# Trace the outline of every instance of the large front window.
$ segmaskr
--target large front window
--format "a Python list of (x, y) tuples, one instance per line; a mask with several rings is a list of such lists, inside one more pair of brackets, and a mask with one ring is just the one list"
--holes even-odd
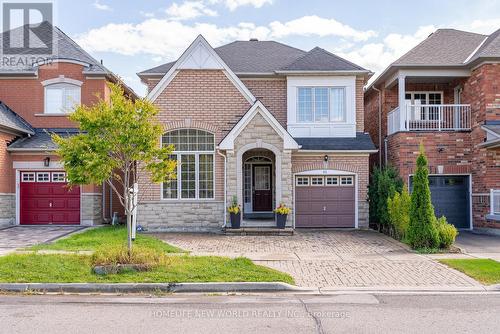
[(162, 195), (164, 199), (214, 199), (214, 154), (215, 148), (214, 135), (206, 131), (194, 129), (183, 129), (181, 130), (176, 130), (166, 133), (162, 138), (162, 145), (174, 145), (175, 149), (171, 157), (178, 162), (177, 171), (177, 179), (163, 184), (163, 193)]
[(298, 114), (297, 116), (298, 122), (306, 123), (346, 122), (346, 116), (345, 97), (346, 93), (344, 87), (298, 87)]

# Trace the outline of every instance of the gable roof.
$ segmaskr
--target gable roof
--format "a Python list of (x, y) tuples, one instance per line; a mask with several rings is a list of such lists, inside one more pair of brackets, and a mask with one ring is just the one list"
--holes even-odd
[[(263, 41), (252, 40), (248, 41), (237, 41), (215, 48), (214, 50), (233, 72), (239, 75), (246, 74), (268, 75), (273, 74), (282, 70), (291, 70), (298, 71), (307, 70), (311, 68), (315, 70), (320, 69), (321, 71), (344, 70), (368, 71), (363, 68), (324, 50), (320, 48), (315, 48), (308, 52), (274, 41)], [(162, 75), (169, 71), (175, 62), (171, 62), (137, 73), (141, 78), (150, 75)], [(303, 57), (305, 58), (292, 68), (287, 68)]]
[(480, 58), (496, 58), (500, 57), (500, 29), (499, 29), (487, 37), (474, 54), (468, 62), (473, 62)]
[(30, 136), (23, 137), (16, 140), (8, 146), (7, 151), (54, 151), (58, 149), (58, 145), (52, 141), (51, 134), (53, 133), (57, 134), (62, 137), (67, 137), (75, 135), (79, 133), (79, 129), (71, 128), (50, 128), (46, 129), (38, 128), (34, 130), (34, 134)]
[(27, 121), (26, 121), (9, 108), (7, 105), (0, 101), (0, 127), (3, 127), (13, 131), (28, 134), (34, 134), (34, 130)]
[(395, 66), (427, 65), (431, 66), (462, 66), (467, 59), (488, 36), (479, 34), (452, 29), (438, 29), (423, 41), (391, 64)]
[(367, 71), (366, 69), (329, 52), (319, 47), (315, 47), (314, 49), (306, 53), (290, 64), (281, 68), (278, 72), (301, 71)]
[(369, 134), (360, 132), (357, 132), (355, 137), (344, 138), (340, 137), (317, 137), (299, 138), (295, 138), (296, 142), (301, 146), (301, 151), (352, 151), (373, 153), (378, 152)]
[(276, 119), (262, 103), (261, 101), (257, 100), (252, 106), (218, 145), (218, 148), (224, 150), (234, 150), (234, 141), (247, 125), (251, 122), (255, 115), (260, 114), (270, 125), (283, 140), (284, 149), (300, 149), (299, 145), (287, 131)]
[(160, 81), (149, 93), (147, 97), (150, 101), (154, 101), (174, 78), (180, 69), (216, 69), (223, 70), (228, 78), (251, 105), (257, 100), (248, 89), (214, 50), (202, 35), (199, 35), (185, 51), (181, 56), (169, 69)]

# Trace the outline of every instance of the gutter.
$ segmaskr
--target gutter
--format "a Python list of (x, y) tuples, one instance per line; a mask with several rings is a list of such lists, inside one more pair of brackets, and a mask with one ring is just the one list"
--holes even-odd
[(380, 150), (382, 146), (382, 109), (381, 92), (379, 89), (374, 86), (373, 85), (373, 89), (378, 93), (378, 128), (379, 156), (379, 167), (383, 166), (382, 165), (382, 155)]
[(223, 222), (223, 226), (221, 227), (225, 228), (227, 224), (227, 213), (226, 215), (227, 209), (227, 156), (222, 153), (221, 152), (219, 148), (217, 148), (217, 153), (224, 158), (224, 203)]
[(378, 149), (372, 150), (312, 150), (300, 149), (296, 152), (303, 153), (348, 153), (346, 154), (355, 153), (361, 153), (370, 154), (379, 152), (379, 150)]

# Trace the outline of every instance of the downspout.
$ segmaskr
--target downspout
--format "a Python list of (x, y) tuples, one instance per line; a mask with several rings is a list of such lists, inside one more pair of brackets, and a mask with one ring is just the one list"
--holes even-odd
[[(379, 155), (379, 167), (383, 166), (382, 165), (382, 149), (381, 151), (382, 143), (382, 108), (381, 91), (377, 88), (374, 86), (372, 87), (378, 94), (378, 131)], [(386, 153), (386, 149), (384, 144), (384, 150)]]
[(388, 159), (388, 155), (387, 157), (388, 152), (387, 147), (387, 138), (385, 138), (384, 141), (384, 164), (387, 165)]
[(227, 224), (227, 213), (226, 215), (227, 209), (227, 179), (226, 181), (227, 173), (227, 156), (222, 153), (221, 153), (219, 149), (217, 149), (217, 153), (224, 158), (224, 203), (223, 222), (223, 226), (221, 227), (225, 228)]

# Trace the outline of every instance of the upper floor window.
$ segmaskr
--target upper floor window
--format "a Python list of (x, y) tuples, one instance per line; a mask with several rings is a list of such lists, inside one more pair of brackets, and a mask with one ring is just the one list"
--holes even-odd
[(177, 161), (177, 179), (163, 184), (163, 191), (162, 195), (163, 199), (214, 199), (214, 178), (215, 148), (214, 134), (202, 130), (192, 129), (182, 129), (168, 132), (162, 138), (162, 145), (174, 145), (174, 151), (170, 158)]
[(45, 114), (62, 114), (71, 112), (75, 107), (81, 103), (81, 88), (80, 86), (68, 83), (54, 83), (56, 84), (45, 85)]
[(346, 122), (346, 92), (344, 87), (299, 87), (298, 89), (297, 114), (298, 112), (297, 118), (298, 122), (307, 123)]

